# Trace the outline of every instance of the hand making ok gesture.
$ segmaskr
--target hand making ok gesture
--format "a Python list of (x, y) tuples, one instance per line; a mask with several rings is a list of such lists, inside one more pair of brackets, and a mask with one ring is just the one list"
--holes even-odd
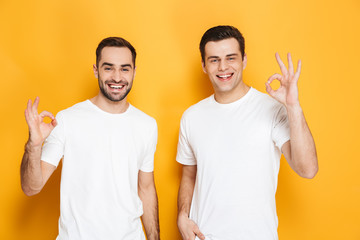
[[(44, 111), (39, 114), (38, 115), (38, 111), (39, 97), (36, 97), (36, 98), (33, 104), (32, 105), (32, 100), (28, 100), (27, 107), (25, 111), (25, 116), (29, 129), (29, 142), (32, 146), (36, 147), (41, 146), (45, 139), (46, 139), (57, 124), (56, 120), (52, 113), (48, 112), (49, 111)], [(49, 117), (52, 121), (50, 123), (46, 123), (43, 121), (45, 117)]]
[[(271, 76), (268, 80), (266, 84), (266, 91), (274, 98), (286, 106), (294, 106), (299, 104), (298, 95), (298, 90), (297, 83), (300, 75), (301, 67), (301, 60), (298, 61), (297, 68), (296, 72), (294, 74), (294, 70), (291, 55), (289, 52), (287, 56), (288, 60), (288, 70), (282, 61), (278, 53), (276, 53), (275, 56), (280, 68), (282, 75), (277, 73)], [(280, 87), (276, 90), (272, 89), (270, 85), (273, 80), (278, 79), (280, 82)]]

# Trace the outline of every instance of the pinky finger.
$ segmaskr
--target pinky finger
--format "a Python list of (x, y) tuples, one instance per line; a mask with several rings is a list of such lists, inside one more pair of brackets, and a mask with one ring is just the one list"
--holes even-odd
[(295, 74), (295, 76), (299, 77), (301, 70), (301, 64), (302, 66), (301, 60), (299, 60), (297, 66), (297, 70)]
[(30, 119), (28, 109), (26, 109), (25, 112), (25, 117), (27, 124), (29, 121), (29, 117)]

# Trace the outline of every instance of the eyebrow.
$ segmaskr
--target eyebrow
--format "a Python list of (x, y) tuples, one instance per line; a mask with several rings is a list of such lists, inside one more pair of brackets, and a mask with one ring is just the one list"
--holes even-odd
[(207, 57), (208, 61), (210, 59), (220, 58), (217, 56), (211, 56)]
[(124, 67), (128, 67), (132, 68), (132, 65), (130, 64), (124, 64), (119, 66)]
[(236, 53), (232, 53), (234, 54), (230, 54), (226, 55), (226, 57), (237, 56), (239, 55)]
[[(237, 56), (239, 55), (237, 53), (234, 53), (226, 55), (226, 57)], [(207, 60), (212, 59), (221, 58), (218, 56), (210, 56), (206, 58), (209, 59)]]
[(102, 63), (101, 67), (106, 66), (104, 65), (111, 66), (115, 65), (107, 62), (103, 62), (105, 63)]
[[(114, 66), (114, 64), (106, 62), (105, 62), (103, 63), (102, 63), (101, 67), (106, 66), (104, 65), (109, 66)], [(122, 64), (124, 65), (119, 65), (123, 68), (124, 67), (128, 67), (132, 68), (132, 65), (130, 64)]]

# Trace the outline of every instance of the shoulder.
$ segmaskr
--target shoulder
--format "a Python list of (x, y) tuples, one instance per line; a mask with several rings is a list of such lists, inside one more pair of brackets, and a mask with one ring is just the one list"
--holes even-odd
[(77, 103), (72, 106), (58, 112), (56, 118), (65, 118), (79, 112), (85, 111), (90, 109), (90, 107), (89, 100), (85, 100), (85, 101)]
[(280, 104), (279, 102), (267, 94), (259, 91), (260, 90), (254, 89), (256, 88), (251, 88), (252, 94), (254, 99), (258, 100), (256, 101), (261, 101), (265, 103), (265, 104), (269, 104), (271, 105), (279, 103)]
[(132, 105), (130, 105), (129, 108), (130, 114), (129, 114), (131, 121), (133, 121), (149, 126), (149, 125), (155, 127), (157, 126), (156, 120), (154, 118), (140, 110)]
[(269, 110), (277, 112), (280, 108), (284, 107), (283, 104), (282, 104), (275, 99), (268, 95), (268, 94), (261, 92), (254, 88), (252, 88), (252, 97), (251, 102), (255, 104), (264, 109), (269, 109)]
[(196, 117), (203, 114), (206, 111), (211, 108), (213, 101), (213, 95), (212, 95), (208, 97), (191, 106), (183, 112), (182, 119)]

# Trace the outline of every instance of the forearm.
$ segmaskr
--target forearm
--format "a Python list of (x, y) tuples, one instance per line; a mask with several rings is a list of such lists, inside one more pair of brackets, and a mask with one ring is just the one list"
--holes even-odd
[(200, 230), (196, 223), (189, 218), (190, 208), (192, 200), (196, 179), (197, 169), (197, 165), (190, 166), (192, 165), (183, 165), (181, 182), (180, 184), (178, 198), (178, 215), (177, 224), (181, 235), (183, 239), (194, 239), (196, 235), (199, 239), (204, 240), (205, 238), (204, 234)]
[(143, 212), (142, 219), (147, 237), (148, 240), (156, 240), (160, 239), (159, 230), (158, 204), (158, 202), (156, 190), (154, 185), (151, 185), (144, 189), (139, 188), (139, 196), (143, 203)]
[(308, 178), (313, 178), (316, 174), (318, 170), (318, 164), (315, 143), (309, 128), (306, 121), (300, 104), (297, 104), (293, 106), (287, 106), (287, 110), (290, 128), (291, 155), (291, 161), (294, 169), (300, 176)]
[(178, 200), (178, 212), (179, 216), (181, 215), (185, 215), (188, 217), (189, 215), (192, 198), (194, 189), (194, 183), (183, 178), (182, 179), (179, 189)]
[(21, 185), (23, 190), (26, 195), (30, 196), (39, 193), (43, 186), (43, 180), (41, 164), (41, 152), (42, 146), (32, 146), (28, 141), (25, 146), (25, 150), (22, 161), (21, 166)]
[(184, 165), (182, 170), (183, 170), (182, 176), (179, 189), (178, 198), (178, 215), (184, 215), (187, 217), (189, 216), (192, 199), (195, 185), (196, 178), (197, 168), (196, 166), (186, 166)]

